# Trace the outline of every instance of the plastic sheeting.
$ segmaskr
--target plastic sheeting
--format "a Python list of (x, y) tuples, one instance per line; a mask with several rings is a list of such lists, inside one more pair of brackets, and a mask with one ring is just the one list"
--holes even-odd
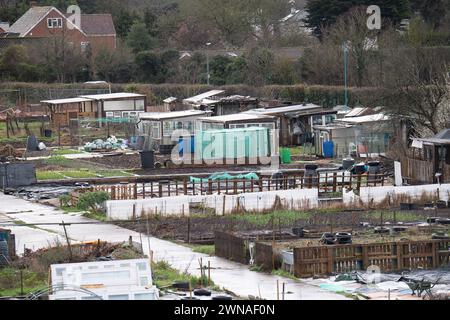
[(36, 172), (34, 164), (18, 163), (7, 163), (5, 164), (0, 164), (0, 188), (4, 189), (7, 188), (15, 188), (23, 186), (29, 186), (37, 182), (36, 177)]
[(200, 178), (190, 177), (190, 182), (193, 183), (206, 183), (211, 180), (212, 181), (216, 181), (235, 180), (252, 180), (257, 181), (259, 180), (259, 176), (255, 173), (243, 174), (233, 176), (228, 173), (216, 173), (207, 178), (203, 179)]

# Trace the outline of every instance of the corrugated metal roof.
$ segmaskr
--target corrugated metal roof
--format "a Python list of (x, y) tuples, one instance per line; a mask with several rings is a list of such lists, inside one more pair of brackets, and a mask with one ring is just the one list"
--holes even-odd
[(115, 99), (140, 98), (145, 97), (144, 95), (133, 93), (129, 93), (123, 92), (121, 93), (102, 94), (92, 95), (84, 95), (79, 97), (96, 100), (110, 100)]
[(199, 103), (204, 99), (216, 96), (225, 92), (224, 90), (212, 90), (210, 91), (209, 91), (199, 95), (185, 99), (184, 101), (188, 103), (192, 103), (194, 104)]
[(216, 122), (222, 123), (238, 121), (265, 120), (273, 120), (277, 119), (275, 117), (263, 115), (261, 114), (247, 112), (245, 113), (241, 113), (228, 115), (211, 117), (205, 118), (200, 118), (199, 120), (207, 122)]
[(375, 122), (380, 121), (386, 121), (390, 120), (390, 117), (382, 113), (378, 113), (380, 114), (369, 115), (358, 117), (353, 117), (340, 119), (336, 120), (336, 122), (338, 121), (348, 123), (352, 123), (356, 124), (361, 123)]
[[(280, 114), (299, 113), (308, 113), (312, 111), (328, 111), (323, 108), (323, 107), (313, 104), (307, 104), (303, 105), (296, 105), (280, 107), (262, 109), (258, 109), (247, 111), (253, 113), (253, 112), (260, 113), (266, 115), (276, 115)], [(331, 113), (335, 112), (332, 110), (330, 110), (330, 114)]]
[(78, 98), (59, 99), (51, 100), (45, 100), (41, 101), (41, 103), (50, 104), (63, 104), (76, 103), (93, 101), (93, 99), (83, 98), (78, 97)]
[(160, 113), (157, 112), (153, 113), (140, 113), (138, 117), (142, 120), (154, 120), (154, 121), (170, 119), (181, 118), (197, 116), (205, 116), (212, 113), (211, 111), (189, 110), (185, 110), (187, 111), (164, 112)]
[(162, 101), (165, 103), (172, 103), (178, 100), (176, 97), (170, 97), (164, 100)]
[(345, 117), (347, 118), (350, 117), (357, 117), (365, 115), (367, 115), (368, 112), (371, 112), (371, 109), (369, 108), (358, 107), (351, 109), (351, 111), (347, 113)]

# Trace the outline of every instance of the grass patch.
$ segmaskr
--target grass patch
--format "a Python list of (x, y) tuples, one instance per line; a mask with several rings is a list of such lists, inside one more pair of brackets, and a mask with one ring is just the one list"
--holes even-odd
[(64, 167), (68, 167), (71, 161), (71, 160), (66, 158), (62, 156), (51, 156), (51, 157), (44, 160), (44, 164), (49, 165)]
[[(190, 282), (192, 289), (203, 286), (207, 285), (207, 279), (193, 276), (186, 274), (181, 273), (173, 268), (165, 261), (161, 261), (156, 263), (152, 263), (152, 271), (154, 284), (161, 289), (170, 287), (174, 282)], [(210, 286), (215, 286), (211, 280)]]
[(55, 180), (64, 179), (64, 176), (59, 173), (60, 172), (50, 171), (39, 171), (39, 169), (36, 173), (37, 180)]
[(367, 213), (364, 215), (366, 218), (379, 219), (381, 222), (381, 216), (383, 217), (383, 221), (392, 221), (396, 220), (398, 222), (413, 222), (425, 219), (419, 214), (414, 212), (402, 211), (395, 212), (389, 211), (375, 211), (373, 212)]
[(198, 245), (192, 247), (193, 252), (205, 254), (210, 256), (214, 256), (215, 254), (215, 246), (213, 245)]
[[(95, 220), (103, 222), (109, 221), (108, 220), (106, 215), (101, 213), (85, 212), (83, 215), (84, 217)], [(80, 210), (79, 209), (75, 209), (78, 210), (73, 212), (80, 212)]]
[(284, 270), (280, 269), (276, 270), (273, 270), (271, 274), (277, 276), (283, 277), (298, 281), (298, 277), (297, 279), (295, 276), (288, 272)]
[[(21, 290), (20, 271), (16, 269), (10, 268), (0, 269), (0, 297), (11, 297), (21, 295)], [(47, 286), (48, 279), (47, 274), (34, 272), (26, 269), (22, 271), (23, 276), (22, 280), (23, 284), (23, 294), (26, 295), (33, 292), (43, 288)]]
[(238, 215), (234, 215), (233, 218), (238, 222), (242, 221), (243, 222), (249, 223), (255, 226), (262, 227), (267, 226), (272, 220), (275, 216), (275, 223), (278, 223), (278, 220), (280, 220), (285, 224), (293, 223), (301, 219), (305, 220), (310, 218), (313, 214), (309, 212), (281, 211), (276, 211), (278, 212), (263, 214), (252, 214)]
[(58, 150), (53, 150), (52, 153), (53, 156), (72, 155), (70, 154), (81, 154), (82, 152), (77, 150), (71, 149), (56, 149)]
[(133, 176), (132, 174), (121, 170), (101, 170), (103, 171), (99, 171), (96, 173), (102, 177), (128, 177)]
[(90, 171), (77, 170), (74, 170), (70, 171), (63, 171), (60, 173), (67, 177), (72, 178), (83, 178), (81, 179), (88, 178), (96, 178), (97, 176), (96, 174)]

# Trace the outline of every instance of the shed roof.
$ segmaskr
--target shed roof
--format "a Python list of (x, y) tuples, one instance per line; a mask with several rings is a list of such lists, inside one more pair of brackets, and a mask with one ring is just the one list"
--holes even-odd
[(234, 122), (257, 121), (276, 121), (276, 117), (268, 116), (264, 115), (255, 113), (245, 112), (246, 113), (242, 113), (227, 115), (204, 118), (202, 118), (198, 119), (204, 122), (210, 122), (223, 123)]
[(167, 112), (143, 113), (139, 114), (139, 118), (142, 120), (154, 120), (152, 121), (167, 120), (181, 118), (185, 118), (189, 117), (198, 116), (198, 117), (205, 116), (212, 113), (211, 111), (191, 110), (187, 110), (183, 111)]
[(67, 104), (76, 103), (93, 101), (93, 99), (91, 99), (78, 97), (76, 98), (62, 99), (48, 100), (44, 100), (40, 102), (42, 103), (55, 105), (62, 104)]
[(443, 130), (434, 136), (430, 138), (416, 139), (415, 140), (433, 144), (450, 144), (450, 129), (445, 129)]
[(295, 105), (279, 107), (272, 108), (258, 109), (247, 111), (250, 113), (258, 113), (266, 115), (310, 115), (324, 113), (337, 113), (337, 111), (324, 109), (324, 108), (318, 105), (312, 104), (303, 104), (301, 105)]
[(366, 123), (382, 121), (388, 121), (392, 118), (382, 113), (378, 113), (380, 114), (367, 115), (365, 116), (345, 118), (336, 120), (336, 122), (341, 121), (339, 122), (351, 123), (355, 124)]
[(185, 99), (184, 101), (188, 103), (192, 103), (194, 104), (202, 102), (202, 100), (208, 98), (216, 96), (225, 92), (224, 90), (213, 90), (206, 92), (196, 96)]
[(93, 95), (84, 95), (79, 97), (84, 98), (96, 100), (106, 100), (125, 99), (142, 98), (146, 96), (140, 94), (132, 93), (120, 92), (122, 93), (101, 94)]

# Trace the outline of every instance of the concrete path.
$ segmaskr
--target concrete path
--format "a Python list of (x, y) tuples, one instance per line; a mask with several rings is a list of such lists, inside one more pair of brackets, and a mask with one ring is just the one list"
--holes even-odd
[[(195, 253), (189, 248), (170, 242), (151, 237), (142, 236), (142, 241), (145, 253), (149, 253), (149, 245), (154, 254), (154, 260), (159, 261), (165, 260), (173, 267), (181, 271), (194, 275), (200, 275), (198, 259), (203, 258), (203, 265), (211, 264), (211, 277), (215, 284), (232, 292), (241, 297), (260, 296), (264, 299), (277, 299), (276, 286), (278, 279), (280, 284), (285, 283), (286, 291), (290, 293), (285, 296), (285, 300), (339, 300), (348, 299), (341, 295), (326, 291), (304, 282), (257, 272), (250, 271), (247, 266), (216, 257), (210, 257), (204, 254)], [(40, 248), (47, 247), (56, 241), (65, 242), (63, 226), (55, 225), (36, 226), (32, 228), (17, 225), (24, 222), (29, 224), (48, 223), (93, 223), (66, 226), (69, 237), (72, 241), (94, 241), (98, 239), (111, 242), (126, 242), (131, 235), (135, 241), (140, 241), (141, 237), (139, 233), (108, 224), (101, 224), (76, 214), (66, 214), (51, 207), (27, 201), (11, 196), (0, 194), (0, 225), (12, 230), (16, 235), (16, 246), (19, 253), (23, 253), (24, 247), (36, 250)], [(17, 224), (11, 227), (7, 225), (15, 222)]]

